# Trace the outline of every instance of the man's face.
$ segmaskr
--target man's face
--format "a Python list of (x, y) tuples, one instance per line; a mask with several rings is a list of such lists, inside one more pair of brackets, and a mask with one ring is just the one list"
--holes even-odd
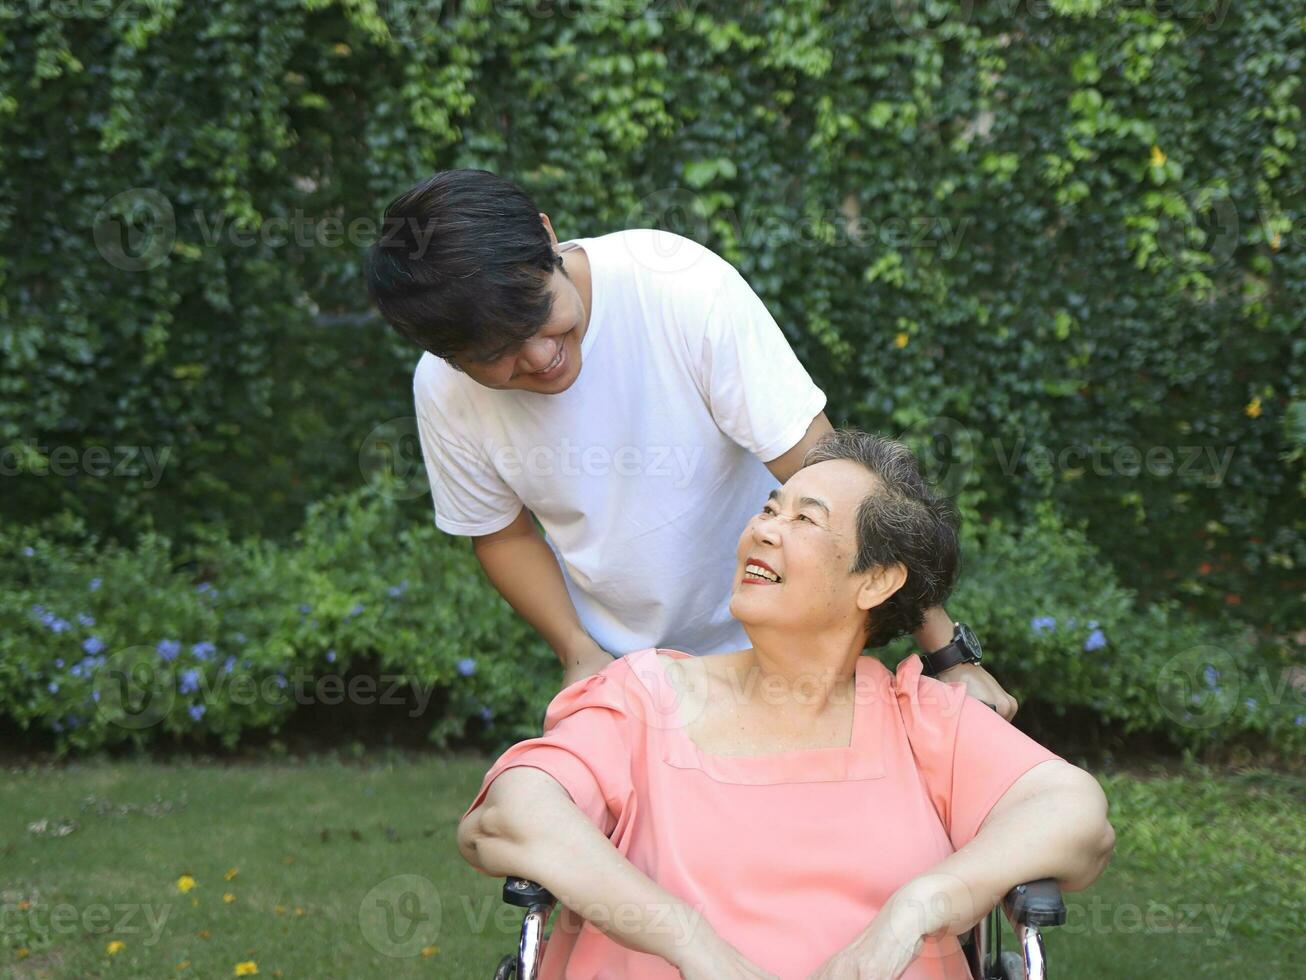
[(460, 354), (451, 358), (452, 362), (471, 379), (488, 388), (504, 390), (516, 389), (545, 394), (558, 394), (568, 389), (578, 377), (581, 366), (581, 343), (587, 327), (587, 315), (581, 296), (572, 280), (558, 268), (552, 271), (550, 285), (554, 300), (550, 318), (538, 332), (523, 342), (478, 355)]

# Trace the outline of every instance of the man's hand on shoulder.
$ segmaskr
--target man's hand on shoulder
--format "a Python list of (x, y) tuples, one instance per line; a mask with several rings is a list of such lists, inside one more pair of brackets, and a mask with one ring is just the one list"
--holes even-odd
[(1018, 702), (1004, 691), (993, 676), (978, 664), (959, 664), (940, 673), (937, 678), (946, 683), (960, 683), (964, 685), (967, 694), (991, 706), (1007, 721), (1011, 721), (1018, 709)]

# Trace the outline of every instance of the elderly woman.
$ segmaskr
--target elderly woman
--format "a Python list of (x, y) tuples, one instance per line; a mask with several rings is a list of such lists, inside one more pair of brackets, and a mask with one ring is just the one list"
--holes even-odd
[(773, 492), (739, 537), (731, 609), (752, 642), (750, 649), (704, 657), (659, 648), (632, 653), (558, 693), (548, 709), (544, 736), (517, 744), (494, 764), (459, 827), (458, 844), (467, 861), (486, 874), (528, 876), (550, 889), (564, 907), (541, 966), (544, 978), (924, 978), (970, 978), (958, 941), (1013, 885), (1052, 876), (1066, 889), (1084, 888), (1100, 874), (1114, 845), (1104, 795), (1094, 779), (1023, 735), (960, 688), (922, 676), (918, 657), (909, 657), (894, 674), (864, 652), (918, 627), (924, 610), (945, 600), (955, 579), (959, 550), (952, 511), (927, 486), (906, 446), (864, 433), (846, 430), (827, 435), (788, 483)]

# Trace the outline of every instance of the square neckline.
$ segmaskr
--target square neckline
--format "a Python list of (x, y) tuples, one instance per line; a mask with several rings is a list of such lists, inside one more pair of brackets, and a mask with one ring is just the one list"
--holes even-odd
[(623, 658), (658, 704), (675, 704), (672, 714), (660, 726), (663, 762), (678, 769), (699, 770), (718, 782), (758, 785), (882, 778), (884, 774), (881, 731), (885, 715), (888, 670), (873, 657), (860, 656), (855, 669), (854, 712), (850, 744), (749, 755), (723, 755), (705, 751), (690, 737), (680, 709), (680, 696), (657, 654), (666, 653), (679, 660), (696, 656), (676, 649), (651, 647)]

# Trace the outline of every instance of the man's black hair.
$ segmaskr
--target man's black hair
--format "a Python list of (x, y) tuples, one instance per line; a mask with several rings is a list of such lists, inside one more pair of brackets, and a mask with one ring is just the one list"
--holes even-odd
[(385, 210), (381, 238), (369, 251), (364, 265), (369, 295), (381, 314), (400, 334), (439, 357), (448, 358), (461, 353), (480, 360), (506, 353), (538, 332), (549, 319), (554, 301), (549, 283), (553, 269), (563, 267), (531, 197), (510, 181), (484, 170), (450, 170), (437, 173), (393, 200)]

